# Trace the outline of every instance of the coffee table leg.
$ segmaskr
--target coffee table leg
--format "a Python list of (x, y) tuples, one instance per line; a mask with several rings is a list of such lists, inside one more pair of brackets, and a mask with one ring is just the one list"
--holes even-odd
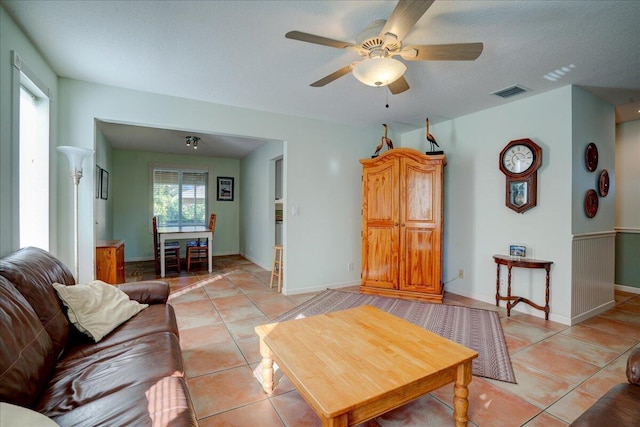
[(456, 427), (460, 427), (467, 426), (468, 419), (467, 415), (468, 407), (468, 385), (471, 381), (472, 375), (472, 368), (471, 361), (463, 364), (458, 367), (456, 381), (454, 385), (454, 419), (456, 423)]
[(327, 418), (321, 417), (322, 425), (322, 427), (348, 427), (348, 414), (343, 414), (332, 418)]
[(263, 377), (262, 385), (265, 392), (269, 394), (273, 391), (274, 387), (274, 382), (273, 355), (271, 349), (266, 345), (262, 339), (260, 341), (260, 352), (263, 358), (261, 363), (262, 369), (262, 379)]

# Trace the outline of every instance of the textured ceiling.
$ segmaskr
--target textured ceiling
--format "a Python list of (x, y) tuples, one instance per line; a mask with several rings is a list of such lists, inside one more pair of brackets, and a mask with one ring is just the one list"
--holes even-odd
[[(483, 41), (485, 48), (478, 60), (470, 62), (429, 61), (407, 62), (406, 78), (412, 89), (398, 95), (389, 95), (386, 88), (370, 88), (349, 74), (322, 88), (311, 88), (309, 84), (360, 58), (355, 52), (284, 39), (286, 31), (297, 30), (353, 43), (358, 35), (372, 20), (388, 18), (397, 2), (393, 1), (15, 1), (0, 1), (60, 76), (104, 84), (248, 108), (333, 121), (379, 126), (383, 121), (399, 131), (422, 127), (428, 115), (433, 124), (571, 84), (579, 85), (618, 106), (618, 121), (640, 119), (640, 45), (638, 37), (640, 1), (436, 1), (404, 39), (404, 44), (433, 44)], [(531, 91), (505, 100), (490, 93), (518, 83)], [(543, 77), (562, 66), (572, 70), (554, 82)]]

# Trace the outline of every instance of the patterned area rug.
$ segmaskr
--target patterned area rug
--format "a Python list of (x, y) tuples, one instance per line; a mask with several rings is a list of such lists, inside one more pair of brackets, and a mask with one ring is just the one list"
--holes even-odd
[(451, 305), (426, 303), (385, 297), (381, 297), (331, 290), (327, 290), (290, 311), (273, 320), (277, 322), (342, 310), (363, 305), (374, 306), (478, 352), (479, 356), (473, 360), (472, 370), (474, 375), (512, 383), (516, 382), (498, 314), (492, 311)]

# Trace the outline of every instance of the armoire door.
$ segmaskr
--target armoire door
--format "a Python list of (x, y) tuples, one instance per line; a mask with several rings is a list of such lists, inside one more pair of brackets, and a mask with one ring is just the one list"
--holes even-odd
[(441, 285), (441, 227), (442, 205), (442, 166), (435, 164), (424, 164), (409, 158), (401, 159), (400, 186), (400, 270), (399, 286), (400, 290), (439, 293)]
[(398, 221), (399, 209), (399, 178), (398, 159), (390, 159), (390, 161), (363, 170), (363, 188), (362, 269), (362, 285), (380, 288), (398, 289), (398, 265), (399, 225)]

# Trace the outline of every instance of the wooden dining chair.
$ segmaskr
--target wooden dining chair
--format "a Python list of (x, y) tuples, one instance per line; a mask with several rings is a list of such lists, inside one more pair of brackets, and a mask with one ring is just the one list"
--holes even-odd
[[(170, 242), (165, 242), (164, 252), (165, 250), (165, 268), (175, 266), (180, 273), (180, 243), (177, 241), (172, 241)], [(152, 220), (153, 226), (154, 247), (155, 267), (156, 274), (160, 274), (160, 249), (159, 238), (157, 228), (157, 218), (155, 215)]]
[[(187, 272), (190, 272), (191, 264), (202, 263), (208, 263), (208, 257), (211, 256), (208, 249), (209, 245), (208, 239), (205, 238), (187, 242)], [(208, 227), (212, 232), (212, 237), (215, 230), (216, 220), (216, 214), (212, 213), (210, 216)]]

